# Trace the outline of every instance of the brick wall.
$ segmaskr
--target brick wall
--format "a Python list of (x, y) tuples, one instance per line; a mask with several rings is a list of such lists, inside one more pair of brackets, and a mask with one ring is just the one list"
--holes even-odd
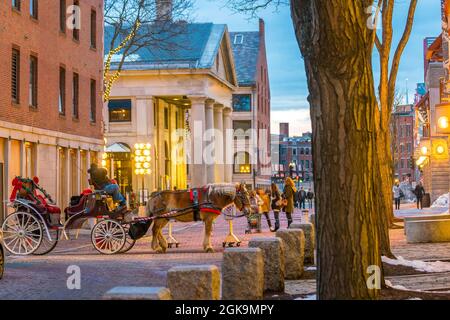
[[(39, 0), (38, 20), (30, 18), (29, 1), (22, 0), (20, 12), (12, 8), (12, 1), (2, 0), (0, 6), (0, 120), (67, 133), (96, 138), (101, 138), (102, 98), (103, 22), (103, 0), (80, 0), (81, 18), (80, 41), (74, 41), (72, 35), (72, 30), (67, 29), (65, 34), (60, 31), (59, 16), (59, 0)], [(13, 104), (11, 96), (11, 69), (12, 51), (14, 47), (20, 49), (20, 104)], [(34, 109), (29, 107), (29, 59), (31, 54), (38, 58), (38, 108)], [(64, 66), (66, 70), (66, 109), (65, 116), (60, 115), (58, 109), (59, 83), (59, 66)], [(73, 72), (79, 73), (79, 119), (73, 119), (72, 114), (72, 80)], [(96, 113), (96, 123), (90, 123), (90, 79), (95, 79), (97, 86)], [(95, 10), (97, 30), (96, 37), (96, 49), (90, 49), (90, 20), (91, 10)], [(67, 6), (72, 5), (73, 0), (66, 0)]]

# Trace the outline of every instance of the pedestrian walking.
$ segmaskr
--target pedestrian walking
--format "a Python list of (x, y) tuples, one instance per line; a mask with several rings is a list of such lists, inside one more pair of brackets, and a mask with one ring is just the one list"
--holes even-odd
[(283, 207), (283, 211), (285, 212), (288, 223), (288, 228), (293, 221), (292, 216), (292, 214), (294, 210), (294, 194), (297, 192), (294, 181), (289, 177), (285, 179), (285, 184), (282, 197), (286, 200), (285, 206)]
[(419, 182), (416, 186), (414, 192), (416, 196), (417, 208), (418, 210), (420, 205), (420, 210), (424, 209), (423, 208), (423, 197), (425, 194), (425, 190), (422, 184), (422, 182)]
[(269, 214), (270, 208), (271, 206), (270, 191), (265, 192), (263, 189), (259, 189), (258, 192), (259, 197), (262, 199), (263, 203), (263, 204), (261, 207), (262, 214), (265, 216), (269, 229), (272, 231), (272, 225), (271, 220)]
[(312, 209), (313, 205), (314, 198), (314, 194), (311, 189), (312, 188), (309, 188), (307, 193), (307, 197), (309, 208), (310, 209)]
[(394, 201), (395, 205), (395, 210), (400, 210), (401, 191), (401, 190), (398, 183), (396, 183), (393, 188)]
[[(297, 192), (297, 196), (299, 203), (299, 208), (301, 209), (305, 209), (305, 205), (307, 197), (307, 194), (303, 187), (301, 187), (301, 189)], [(295, 188), (295, 183), (294, 185), (294, 190)]]
[(280, 227), (279, 213), (281, 209), (281, 203), (282, 201), (281, 194), (278, 187), (275, 183), (271, 183), (271, 207), (274, 214), (275, 224), (273, 231), (272, 229), (273, 232), (277, 231)]

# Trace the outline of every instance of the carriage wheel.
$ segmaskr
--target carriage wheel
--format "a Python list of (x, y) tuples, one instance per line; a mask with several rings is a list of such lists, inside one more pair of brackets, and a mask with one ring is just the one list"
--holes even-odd
[(113, 220), (106, 219), (99, 222), (95, 225), (91, 233), (91, 240), (93, 245), (96, 250), (103, 254), (112, 254), (119, 253), (125, 245), (126, 241), (126, 234), (124, 229), (121, 224)]
[(37, 250), (32, 254), (35, 255), (44, 255), (52, 251), (56, 246), (58, 242), (59, 238), (59, 229), (48, 229), (51, 239), (50, 241), (46, 232), (43, 233), (43, 238), (41, 243)]
[(17, 255), (29, 255), (35, 252), (39, 247), (43, 239), (43, 229), (41, 223), (36, 216), (26, 212), (15, 212), (7, 217), (4, 222), (2, 228), (4, 237), (3, 239), (5, 248), (11, 253)]
[(129, 234), (129, 230), (130, 226), (128, 225), (124, 225), (123, 227), (126, 234), (126, 239), (125, 243), (123, 247), (120, 251), (120, 253), (125, 253), (132, 249), (134, 246), (136, 242), (136, 240), (132, 239)]

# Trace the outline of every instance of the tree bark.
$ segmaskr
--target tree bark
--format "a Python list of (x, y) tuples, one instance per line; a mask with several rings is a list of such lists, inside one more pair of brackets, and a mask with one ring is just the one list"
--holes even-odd
[(375, 196), (379, 179), (377, 163), (377, 147), (375, 120), (377, 104), (374, 87), (372, 68), (373, 31), (367, 27), (366, 8), (372, 4), (372, 0), (335, 0), (331, 1), (315, 0), (291, 0), (291, 13), (297, 38), (304, 60), (308, 81), (313, 137), (314, 180), (316, 193), (318, 264), (318, 299), (376, 299), (380, 290), (367, 287), (368, 267), (374, 265), (381, 267), (377, 206), (379, 202)]

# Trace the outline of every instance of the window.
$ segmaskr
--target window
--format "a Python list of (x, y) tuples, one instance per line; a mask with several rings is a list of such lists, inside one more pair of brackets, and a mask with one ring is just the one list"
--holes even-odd
[(236, 139), (241, 138), (247, 138), (250, 136), (251, 122), (250, 120), (234, 120), (233, 123), (234, 136)]
[(91, 79), (90, 82), (90, 121), (92, 122), (96, 122), (96, 80)]
[(110, 100), (108, 103), (109, 117), (109, 121), (112, 122), (130, 122), (131, 120), (131, 108), (132, 104), (130, 99), (122, 99), (120, 100)]
[[(75, 20), (76, 19), (75, 16), (76, 12), (74, 8), (72, 13), (74, 16), (72, 25), (74, 26), (73, 31), (73, 39), (77, 41), (79, 41), (79, 29)], [(74, 3), (73, 5), (78, 7), (79, 5), (79, 1), (74, 1)]]
[(77, 119), (79, 116), (79, 74), (77, 73), (73, 73), (72, 86), (72, 113), (73, 117)]
[(33, 56), (30, 56), (30, 66), (29, 87), (29, 105), (33, 107), (37, 107), (37, 97), (38, 75), (38, 62), (37, 57)]
[(309, 162), (310, 164), (309, 160), (306, 160), (305, 164), (305, 168), (308, 169), (309, 169)]
[(308, 155), (310, 154), (310, 149), (309, 148), (305, 148), (305, 154)]
[(169, 112), (168, 108), (164, 108), (164, 129), (169, 129)]
[(64, 33), (66, 32), (66, 0), (60, 0), (60, 9), (59, 13), (60, 27), (60, 31)]
[(35, 19), (38, 19), (38, 0), (30, 0), (30, 16)]
[(294, 148), (293, 151), (293, 155), (297, 155), (297, 149)]
[(17, 104), (20, 102), (20, 51), (17, 49), (13, 49), (12, 52), (11, 76), (11, 93), (13, 102)]
[(304, 148), (301, 148), (300, 151), (301, 156), (302, 155), (305, 154)]
[(241, 34), (238, 34), (234, 36), (234, 38), (233, 43), (236, 44), (242, 44), (243, 42), (243, 37), (245, 37)]
[(91, 11), (90, 32), (90, 36), (91, 46), (92, 48), (96, 48), (96, 28), (96, 11), (94, 10)]
[(233, 109), (233, 111), (240, 112), (247, 112), (251, 111), (251, 95), (247, 94), (235, 94), (232, 99)]
[(17, 10), (20, 11), (21, 7), (21, 0), (12, 0), (12, 7)]
[(234, 173), (240, 173), (242, 174), (251, 173), (250, 157), (248, 152), (237, 152), (234, 156)]
[(66, 83), (65, 79), (66, 75), (66, 72), (64, 67), (60, 67), (59, 72), (59, 94), (58, 109), (60, 114), (63, 115), (65, 114), (65, 107), (66, 91), (66, 87), (65, 89)]

